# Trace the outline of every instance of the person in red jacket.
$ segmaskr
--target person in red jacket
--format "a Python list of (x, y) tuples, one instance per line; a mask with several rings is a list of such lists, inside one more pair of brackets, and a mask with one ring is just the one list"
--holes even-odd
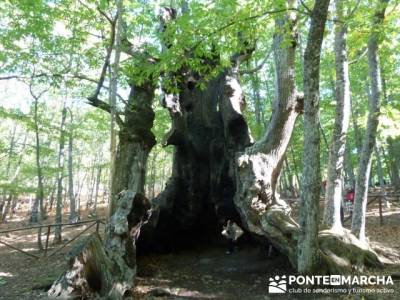
[(346, 205), (347, 208), (350, 213), (350, 217), (352, 217), (353, 207), (354, 203), (354, 199), (355, 193), (353, 188), (351, 189), (349, 189), (345, 197)]

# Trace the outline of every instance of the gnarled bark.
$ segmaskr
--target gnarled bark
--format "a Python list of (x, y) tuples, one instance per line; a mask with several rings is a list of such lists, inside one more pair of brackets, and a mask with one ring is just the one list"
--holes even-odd
[[(283, 253), (287, 255), (292, 264), (296, 266), (296, 239), (293, 234), (297, 234), (298, 224), (288, 216), (289, 208), (285, 201), (280, 200), (276, 192), (276, 186), (286, 150), (289, 143), (296, 119), (303, 109), (303, 97), (296, 92), (295, 81), (295, 51), (296, 45), (295, 34), (296, 14), (289, 13), (283, 17), (276, 19), (276, 33), (274, 37), (274, 56), (276, 64), (276, 91), (273, 116), (265, 136), (258, 142), (237, 155), (235, 163), (237, 167), (236, 172), (236, 192), (234, 200), (244, 224), (249, 231), (261, 237), (268, 238), (273, 245)], [(287, 31), (283, 29), (286, 23), (293, 31)], [(288, 4), (293, 8), (296, 2), (292, 1)]]
[[(129, 189), (137, 193), (144, 193), (147, 159), (152, 148), (156, 143), (154, 135), (151, 130), (155, 115), (152, 108), (154, 96), (155, 86), (151, 80), (139, 84), (132, 84), (128, 102), (125, 109), (125, 120), (120, 124), (119, 137), (119, 142), (113, 172), (113, 177), (111, 193), (111, 197), (115, 197), (123, 190)], [(110, 208), (111, 216), (114, 211), (113, 201), (110, 201)]]
[(100, 236), (95, 232), (71, 251), (68, 268), (66, 272), (55, 281), (48, 293), (50, 297), (66, 299), (93, 299), (97, 297), (112, 299), (121, 299), (132, 291), (134, 280), (136, 273), (136, 241), (140, 233), (141, 226), (148, 220), (149, 215), (150, 203), (142, 194), (131, 191), (124, 191), (119, 196), (116, 202), (116, 209), (107, 227), (105, 245), (102, 244)]

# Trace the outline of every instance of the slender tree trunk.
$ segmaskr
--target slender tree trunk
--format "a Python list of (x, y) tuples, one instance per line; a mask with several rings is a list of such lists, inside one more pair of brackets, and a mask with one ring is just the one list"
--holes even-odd
[[(400, 177), (399, 173), (400, 161), (398, 156), (396, 156), (395, 145), (395, 141), (390, 136), (388, 139), (388, 149), (390, 160), (391, 171), (392, 177), (392, 184), (396, 193), (400, 193)], [(400, 194), (398, 198), (400, 199)]]
[(165, 177), (166, 169), (166, 160), (165, 162), (167, 155), (167, 153), (165, 153), (162, 160), (162, 171), (161, 176), (160, 189), (163, 190), (164, 188)]
[[(8, 179), (10, 173), (12, 157), (14, 152), (16, 133), (16, 131), (17, 127), (15, 123), (11, 133), (10, 146), (8, 152), (8, 159), (6, 169), (5, 177)], [(0, 199), (0, 222), (4, 222), (6, 218), (6, 212), (4, 209), (7, 202), (8, 201), (7, 190), (4, 189), (2, 192), (2, 199)]]
[(97, 170), (96, 183), (95, 188), (94, 203), (92, 213), (93, 216), (97, 216), (97, 205), (98, 201), (99, 189), (101, 178), (102, 167), (100, 165)]
[(35, 148), (35, 154), (37, 174), (37, 187), (36, 198), (33, 205), (30, 220), (30, 222), (41, 222), (44, 213), (43, 208), (44, 192), (43, 181), (43, 177), (41, 164), (40, 143), (39, 129), (38, 110), (38, 104), (39, 98), (34, 95), (34, 126), (36, 143)]
[[(327, 183), (325, 199), (324, 224), (337, 232), (342, 232), (342, 227), (340, 215), (340, 209), (342, 200), (343, 182), (343, 168), (345, 156), (346, 139), (350, 118), (350, 98), (349, 75), (347, 53), (347, 23), (340, 22), (335, 24), (335, 56), (336, 78), (336, 115), (333, 135), (330, 148), (328, 168)], [(336, 15), (338, 20), (344, 20), (344, 0), (335, 0), (336, 10)]]
[(151, 199), (155, 197), (156, 177), (156, 169), (157, 153), (154, 153), (152, 164), (151, 171), (151, 196), (150, 200)]
[(319, 266), (320, 262), (318, 247), (318, 218), (321, 180), (320, 167), (320, 138), (318, 128), (320, 123), (319, 118), (319, 89), (320, 67), (320, 56), (323, 37), (328, 10), (329, 0), (316, 0), (314, 6), (311, 16), (311, 22), (308, 37), (307, 44), (304, 55), (304, 128), (304, 139), (303, 162), (308, 162), (303, 164), (302, 185), (300, 211), (300, 230), (298, 240), (298, 271), (301, 273), (312, 273), (316, 271)]
[(353, 123), (354, 135), (355, 142), (357, 151), (357, 156), (360, 157), (362, 150), (362, 140), (360, 131), (357, 120), (358, 120), (358, 116), (357, 109), (352, 101), (350, 101), (351, 109), (351, 118)]
[[(379, 119), (381, 91), (381, 84), (378, 49), (379, 42), (378, 31), (373, 31), (370, 36), (368, 42), (368, 59), (369, 73), (371, 84), (371, 97), (369, 100), (369, 112), (366, 133), (364, 138), (362, 151), (360, 160), (355, 192), (355, 198), (352, 225), (352, 231), (362, 242), (366, 242), (365, 229), (365, 222), (368, 192), (368, 186), (371, 164), (372, 156)], [(379, 4), (373, 20), (374, 27), (379, 27), (382, 23), (384, 19), (388, 0), (380, 0)]]
[(49, 210), (47, 211), (52, 212), (53, 207), (55, 198), (55, 195), (57, 187), (57, 178), (55, 178), (54, 183), (52, 187), (51, 192), (49, 198)]
[[(111, 163), (110, 174), (110, 189), (111, 191), (116, 184), (114, 175), (116, 172), (115, 168), (116, 168), (117, 143), (116, 138), (117, 138), (115, 126), (116, 120), (116, 102), (118, 86), (118, 80), (119, 68), (121, 49), (121, 36), (123, 28), (123, 0), (116, 0), (117, 13), (116, 26), (116, 31), (114, 45), (114, 61), (113, 65), (111, 69), (110, 90), (110, 104), (111, 110), (110, 114), (111, 116), (110, 131), (111, 135), (110, 144), (110, 149), (111, 155), (110, 159)], [(114, 212), (114, 200), (118, 195), (111, 193), (110, 195), (109, 212), (110, 217)]]
[(384, 147), (382, 146), (380, 147), (380, 151), (382, 154), (382, 160), (384, 163), (386, 167), (386, 170), (383, 171), (384, 174), (388, 174), (389, 178), (389, 182), (386, 182), (386, 185), (389, 185), (389, 183), (390, 182), (392, 182), (392, 178), (390, 166), (389, 159), (386, 151)]
[(299, 170), (297, 161), (295, 156), (294, 151), (292, 146), (289, 146), (292, 159), (292, 161), (294, 168), (296, 178), (299, 189), (301, 189), (301, 183), (299, 174)]
[(390, 203), (387, 201), (385, 188), (386, 186), (383, 173), (382, 162), (380, 153), (379, 148), (378, 149), (376, 142), (375, 145), (374, 149), (376, 161), (377, 171), (380, 188), (380, 192), (381, 196), (384, 200), (385, 206), (386, 208), (390, 208)]
[(323, 138), (324, 145), (326, 150), (327, 151), (323, 153), (326, 153), (328, 157), (329, 155), (329, 146), (327, 138), (325, 132), (324, 128), (323, 128), (321, 123), (320, 120), (318, 125), (321, 133), (321, 134)]
[(292, 170), (289, 165), (288, 160), (286, 155), (285, 157), (285, 170), (287, 170), (286, 174), (287, 176), (288, 188), (290, 192), (290, 196), (293, 197), (294, 197), (296, 193), (295, 192), (295, 186), (294, 188), (292, 177), (293, 177)]
[(16, 196), (14, 197), (13, 198), (11, 204), (11, 211), (12, 213), (10, 218), (12, 218), (16, 213), (16, 212), (18, 205), (18, 197)]
[[(65, 125), (67, 110), (64, 103), (62, 111), (60, 129), (59, 147), (58, 162), (58, 170), (57, 189), (56, 212), (55, 222), (58, 224), (62, 223), (62, 204), (63, 188), (64, 166), (64, 160), (65, 152), (64, 154), (65, 142)], [(62, 226), (56, 226), (54, 234), (54, 243), (61, 243), (62, 239), (61, 235), (62, 233)]]
[[(24, 151), (26, 146), (27, 136), (28, 135), (25, 135), (18, 161), (16, 164), (16, 169), (14, 173), (12, 178), (9, 178), (10, 185), (13, 185), (17, 183), (19, 174), (21, 169), (21, 164), (25, 153)], [(5, 223), (10, 209), (10, 204), (12, 203), (16, 203), (17, 199), (16, 194), (15, 196), (11, 190), (10, 192), (7, 199), (6, 198), (5, 205), (6, 205), (4, 209), (0, 210), (0, 222)], [(8, 176), (10, 175), (9, 169), (8, 172)]]
[(348, 183), (354, 190), (355, 186), (355, 176), (354, 171), (351, 160), (350, 145), (347, 141), (345, 148), (344, 161), (344, 167), (347, 177)]
[(97, 162), (97, 155), (96, 158), (94, 158), (91, 168), (91, 174), (89, 179), (88, 180), (89, 192), (87, 196), (86, 209), (89, 210), (93, 204), (93, 200), (95, 185), (96, 178), (95, 175), (95, 171), (96, 167), (95, 166)]
[[(76, 201), (74, 191), (74, 182), (73, 161), (73, 132), (72, 128), (71, 128), (68, 135), (68, 192), (69, 196), (70, 208), (69, 221), (71, 222), (75, 222), (77, 218), (76, 205)], [(71, 122), (70, 126), (72, 126), (72, 113), (70, 110), (71, 116)]]
[(9, 214), (12, 200), (13, 200), (13, 194), (10, 193), (8, 196), (8, 198), (6, 200), (3, 215), (2, 213), (1, 223), (6, 223), (7, 221), (7, 215)]

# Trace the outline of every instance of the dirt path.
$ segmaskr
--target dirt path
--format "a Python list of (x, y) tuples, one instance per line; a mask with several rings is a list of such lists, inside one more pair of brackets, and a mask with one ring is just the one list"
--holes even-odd
[(142, 258), (139, 262), (138, 286), (135, 293), (138, 300), (148, 294), (156, 295), (167, 294), (183, 297), (206, 299), (264, 299), (267, 292), (267, 281), (269, 277), (278, 274), (288, 274), (294, 272), (286, 258), (282, 256), (278, 256), (267, 259), (266, 254), (256, 247), (242, 246), (235, 252), (229, 255), (225, 254), (225, 248), (217, 247), (186, 252), (179, 254), (161, 255)]

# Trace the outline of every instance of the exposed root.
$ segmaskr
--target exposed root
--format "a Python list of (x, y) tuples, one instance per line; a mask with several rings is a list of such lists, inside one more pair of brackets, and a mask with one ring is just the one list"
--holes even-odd
[[(362, 271), (364, 266), (371, 267), (382, 267), (386, 261), (381, 257), (367, 244), (362, 243), (349, 231), (345, 229), (340, 233), (327, 230), (319, 232), (320, 259), (321, 265), (319, 270), (321, 274), (348, 274), (354, 272)], [(253, 213), (246, 214), (241, 214), (244, 223), (250, 224), (246, 218), (247, 214), (252, 216), (252, 223), (247, 228), (257, 236), (266, 239), (271, 243), (282, 253), (286, 255), (294, 268), (297, 269), (297, 245), (299, 226), (287, 213), (285, 208), (278, 205), (271, 205), (265, 212), (257, 214)], [(241, 208), (247, 207), (242, 205)]]
[(383, 261), (373, 249), (367, 244), (361, 242), (348, 230), (344, 229), (341, 233), (338, 233), (327, 230), (321, 231), (319, 234), (319, 245), (322, 255), (322, 266), (324, 273), (333, 274), (347, 274), (353, 271), (363, 271), (364, 266), (371, 267), (383, 267)]

